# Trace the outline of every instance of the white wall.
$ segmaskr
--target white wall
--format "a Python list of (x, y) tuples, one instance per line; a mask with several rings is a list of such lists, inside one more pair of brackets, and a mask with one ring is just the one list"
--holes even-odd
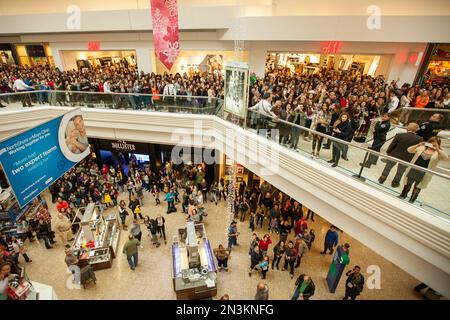
[[(381, 29), (373, 30), (367, 28), (368, 14), (363, 10), (357, 15), (342, 13), (331, 15), (325, 13), (311, 15), (307, 12), (300, 12), (301, 15), (278, 16), (266, 15), (259, 16), (256, 12), (254, 17), (242, 7), (236, 6), (187, 6), (179, 9), (179, 24), (180, 30), (221, 30), (221, 40), (232, 40), (236, 39), (253, 40), (293, 40), (297, 41), (314, 40), (328, 41), (332, 40), (349, 41), (366, 41), (377, 42), (381, 41), (400, 42), (450, 42), (450, 34), (445, 30), (450, 30), (450, 10), (442, 10), (434, 16), (410, 15), (395, 16), (381, 14)], [(106, 11), (82, 11), (79, 29), (74, 30), (68, 29), (67, 24), (70, 15), (64, 12), (35, 14), (3, 15), (0, 20), (0, 35), (21, 34), (58, 33), (120, 31), (147, 31), (152, 30), (152, 21), (149, 9), (122, 9)]]
[[(113, 33), (49, 34), (31, 35), (20, 36), (21, 42), (49, 42), (57, 66), (64, 66), (64, 62), (59, 56), (59, 50), (72, 50), (87, 51), (88, 41), (100, 41), (100, 50), (137, 50), (138, 67), (145, 71), (148, 70), (155, 71), (155, 63), (152, 59), (153, 51), (153, 38), (151, 32), (115, 32)], [(400, 78), (400, 82), (413, 82), (418, 69), (409, 59), (411, 53), (425, 52), (426, 43), (382, 42), (368, 42), (342, 41), (340, 54), (359, 54), (382, 55), (378, 72), (389, 75), (389, 80)], [(250, 70), (260, 75), (264, 75), (265, 61), (267, 52), (294, 52), (319, 53), (327, 41), (264, 41), (244, 41), (246, 52), (248, 50)], [(180, 50), (229, 51), (234, 50), (234, 40), (224, 40), (223, 31), (186, 31), (180, 33)]]

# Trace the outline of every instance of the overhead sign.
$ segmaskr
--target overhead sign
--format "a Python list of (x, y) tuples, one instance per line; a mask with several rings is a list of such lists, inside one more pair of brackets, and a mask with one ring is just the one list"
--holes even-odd
[(241, 118), (245, 118), (247, 109), (248, 98), (249, 78), (249, 69), (248, 64), (244, 63), (236, 62), (229, 62), (225, 67), (224, 107), (224, 110)]
[(20, 207), (24, 206), (90, 153), (88, 140), (84, 123), (80, 109), (77, 109), (26, 131), (6, 139), (0, 142), (0, 161), (11, 186), (14, 192)]

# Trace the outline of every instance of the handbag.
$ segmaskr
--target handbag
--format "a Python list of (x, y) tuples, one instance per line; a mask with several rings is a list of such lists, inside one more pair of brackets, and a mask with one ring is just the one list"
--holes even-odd
[(105, 203), (107, 203), (111, 202), (111, 196), (109, 194), (105, 194)]
[(137, 205), (135, 208), (134, 213), (138, 214), (142, 212), (141, 211), (140, 205)]

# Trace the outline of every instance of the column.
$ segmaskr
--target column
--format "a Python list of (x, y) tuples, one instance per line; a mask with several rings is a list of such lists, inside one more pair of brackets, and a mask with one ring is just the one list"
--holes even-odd
[(61, 57), (60, 50), (56, 49), (56, 43), (54, 48), (54, 46), (51, 42), (49, 45), (51, 52), (55, 65), (58, 69), (62, 71), (63, 70), (63, 66)]
[(261, 77), (263, 77), (265, 73), (265, 64), (266, 60), (267, 52), (266, 48), (263, 43), (259, 43), (254, 41), (250, 43), (249, 58), (249, 64), (250, 72), (255, 72), (256, 76)]
[(151, 73), (152, 71), (152, 66), (150, 56), (150, 47), (142, 47), (140, 48), (136, 48), (136, 59), (137, 65), (139, 72), (142, 71), (145, 73)]

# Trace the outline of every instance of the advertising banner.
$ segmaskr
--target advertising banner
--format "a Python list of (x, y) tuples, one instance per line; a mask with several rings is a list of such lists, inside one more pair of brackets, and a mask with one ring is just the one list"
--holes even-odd
[(236, 62), (228, 62), (225, 67), (224, 109), (227, 113), (228, 112), (241, 118), (245, 118), (247, 109), (248, 99), (248, 89), (249, 85), (248, 81), (249, 69), (248, 64), (244, 63)]
[(165, 65), (168, 70), (170, 70), (179, 54), (179, 44), (178, 9), (177, 0), (151, 0), (151, 11), (153, 30), (153, 37), (155, 52), (159, 60)]
[(332, 260), (326, 280), (330, 291), (330, 293), (335, 293), (337, 287), (342, 275), (345, 268), (350, 262), (349, 258), (346, 252), (344, 252), (341, 246), (338, 246)]
[(0, 161), (20, 206), (23, 207), (65, 173), (90, 153), (89, 145), (84, 122), (79, 108), (24, 132), (8, 138), (0, 142)]

